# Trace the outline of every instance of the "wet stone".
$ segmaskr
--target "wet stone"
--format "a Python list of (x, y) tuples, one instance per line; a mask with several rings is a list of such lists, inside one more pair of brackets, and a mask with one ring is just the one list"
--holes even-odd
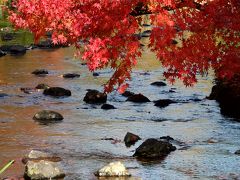
[(97, 103), (96, 104), (106, 103), (107, 99), (107, 94), (99, 92), (100, 91), (94, 90), (88, 90), (88, 91), (85, 96), (83, 100), (84, 101), (87, 103), (93, 104)]
[(47, 84), (41, 83), (43, 84), (39, 84), (34, 88), (39, 89), (46, 89), (50, 88)]
[(35, 114), (33, 118), (34, 120), (43, 121), (59, 121), (63, 120), (63, 116), (59, 113), (54, 111), (44, 110), (42, 111), (41, 111)]
[(128, 101), (139, 103), (151, 102), (150, 101), (146, 96), (145, 96), (140, 93), (141, 94), (135, 94), (131, 96), (128, 97), (127, 100)]
[(95, 77), (99, 76), (99, 73), (95, 72), (93, 72), (93, 76)]
[(3, 98), (9, 96), (8, 94), (4, 93), (0, 93), (0, 98)]
[(45, 160), (53, 162), (59, 162), (63, 160), (61, 158), (54, 155), (50, 153), (42, 151), (36, 150), (31, 150), (30, 153), (25, 156), (22, 160), (22, 161), (25, 165), (28, 161), (32, 161), (36, 162), (41, 160)]
[(37, 162), (32, 161), (28, 161), (26, 165), (25, 166), (25, 170), (24, 177), (29, 178), (32, 180), (53, 179), (62, 178), (66, 175), (63, 172), (59, 167), (58, 163), (49, 161), (41, 160)]
[(45, 95), (53, 96), (54, 97), (58, 97), (71, 96), (71, 92), (70, 90), (59, 87), (51, 87), (49, 88), (44, 90), (43, 93)]
[(109, 104), (103, 104), (101, 107), (101, 109), (108, 110), (112, 109), (116, 109), (113, 105)]
[(44, 69), (37, 69), (33, 71), (32, 74), (40, 76), (43, 76), (48, 74), (48, 70)]
[(240, 149), (238, 150), (233, 154), (240, 155)]
[(65, 73), (67, 74), (63, 74), (63, 78), (71, 78), (69, 79), (74, 78), (79, 78), (81, 76), (79, 74), (75, 73)]
[(129, 91), (125, 91), (125, 92), (121, 94), (122, 96), (127, 97), (135, 95), (134, 93)]
[(161, 158), (166, 156), (171, 152), (176, 150), (176, 147), (171, 144), (171, 143), (163, 141), (160, 141), (156, 139), (150, 138), (152, 139), (148, 139), (141, 144), (136, 150), (133, 156), (140, 158), (147, 159)]
[(163, 136), (159, 138), (162, 140), (165, 140), (169, 142), (169, 141), (173, 141), (175, 139), (169, 136)]
[(171, 104), (174, 103), (175, 103), (177, 102), (169, 99), (162, 99), (160, 100), (154, 101), (155, 104), (153, 105), (161, 108), (162, 108), (166, 107)]
[(138, 140), (142, 140), (141, 139), (139, 136), (129, 132), (128, 131), (124, 138), (125, 145), (128, 147), (130, 147), (130, 146), (135, 144)]
[(31, 94), (37, 91), (35, 88), (29, 88), (25, 87), (27, 88), (20, 88), (20, 90), (26, 94)]
[(157, 81), (152, 83), (149, 85), (161, 87), (162, 86), (166, 86), (168, 85), (164, 82), (160, 81)]
[(26, 47), (25, 47), (21, 45), (4, 45), (0, 47), (0, 49), (1, 51), (10, 53), (12, 55), (22, 55), (26, 53)]
[(119, 161), (118, 162), (114, 162), (110, 163), (99, 170), (95, 173), (96, 176), (103, 177), (114, 177), (127, 176), (131, 176), (131, 175), (123, 164)]
[(0, 57), (1, 57), (6, 55), (6, 53), (1, 50), (0, 51)]

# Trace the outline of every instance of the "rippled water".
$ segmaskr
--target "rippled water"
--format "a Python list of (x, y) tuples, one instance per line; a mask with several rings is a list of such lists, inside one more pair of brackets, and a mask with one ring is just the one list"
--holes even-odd
[[(191, 88), (187, 88), (179, 82), (163, 87), (154, 87), (149, 84), (155, 81), (164, 80), (161, 67), (152, 54), (146, 49), (138, 66), (134, 71), (129, 90), (137, 93), (141, 93), (148, 97), (151, 101), (163, 98), (168, 98), (180, 102), (164, 108), (155, 107), (152, 102), (141, 104), (126, 102), (126, 98), (113, 91), (108, 97), (108, 103), (114, 105), (117, 109), (105, 111), (101, 109), (99, 105), (90, 105), (83, 102), (83, 98), (86, 93), (86, 88), (102, 90), (102, 84), (108, 79), (112, 72), (108, 69), (99, 71), (100, 76), (94, 77), (80, 61), (73, 59), (74, 48), (66, 48), (53, 50), (37, 50), (28, 51), (26, 55), (17, 57), (8, 55), (0, 58), (0, 92), (8, 95), (0, 98), (0, 166), (12, 159), (16, 160), (15, 164), (8, 169), (2, 176), (21, 175), (23, 171), (23, 167), (20, 161), (21, 157), (32, 149), (41, 149), (55, 153), (63, 158), (63, 167), (67, 175), (65, 179), (96, 179), (92, 173), (107, 163), (117, 160), (123, 161), (135, 179), (139, 178), (144, 180), (175, 179), (239, 179), (240, 169), (240, 157), (233, 153), (240, 148), (240, 124), (227, 117), (222, 116), (217, 103), (206, 99), (211, 90), (213, 77), (210, 73), (209, 77), (200, 77), (199, 83)], [(127, 148), (123, 142), (116, 143), (100, 139), (111, 138), (122, 140), (127, 132), (131, 132), (137, 134), (144, 140), (148, 138), (157, 138), (168, 135), (182, 143), (176, 145), (178, 149), (161, 161), (148, 163), (139, 161), (132, 157), (134, 150), (144, 141), (140, 141), (134, 146)], [(40, 83), (46, 83), (51, 86), (59, 86), (72, 90), (72, 96), (67, 98), (53, 98), (43, 95), (41, 91), (31, 94), (25, 94), (20, 91), (20, 87), (34, 87)], [(35, 113), (43, 109), (56, 110), (64, 116), (63, 122), (55, 124), (45, 125), (38, 124), (32, 118)], [(47, 77), (37, 77), (31, 74), (32, 71), (41, 68), (48, 69), (50, 73)], [(81, 73), (81, 77), (76, 79), (62, 79), (61, 74), (69, 72)], [(170, 93), (169, 90), (174, 88), (176, 92)]]

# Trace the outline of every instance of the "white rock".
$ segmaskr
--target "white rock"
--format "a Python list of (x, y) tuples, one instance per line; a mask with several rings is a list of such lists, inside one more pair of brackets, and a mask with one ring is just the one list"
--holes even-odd
[(99, 170), (97, 171), (96, 175), (101, 177), (104, 176), (131, 176), (131, 175), (125, 167), (119, 160), (118, 162), (114, 162), (110, 163)]
[(48, 161), (40, 160), (42, 161), (36, 162), (32, 161), (28, 161), (25, 167), (26, 167), (25, 172), (25, 176), (26, 176), (33, 180), (36, 179), (43, 179), (60, 178), (65, 176), (65, 175), (59, 168), (57, 163)]
[(45, 157), (49, 157), (53, 156), (49, 153), (36, 150), (31, 150), (29, 154), (26, 156), (29, 158), (34, 158), (32, 159), (38, 158)]

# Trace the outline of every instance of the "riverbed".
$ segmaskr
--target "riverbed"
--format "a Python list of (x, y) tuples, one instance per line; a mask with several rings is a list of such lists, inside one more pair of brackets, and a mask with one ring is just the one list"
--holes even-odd
[[(179, 102), (163, 108), (156, 107), (153, 102), (138, 104), (131, 102), (126, 102), (126, 98), (116, 92), (109, 93), (107, 103), (114, 105), (117, 109), (103, 110), (100, 105), (88, 105), (83, 100), (87, 89), (96, 89), (102, 91), (104, 82), (108, 80), (112, 73), (111, 69), (107, 69), (96, 71), (100, 76), (94, 76), (80, 60), (74, 58), (74, 47), (49, 50), (38, 49), (30, 50), (23, 56), (15, 56), (7, 55), (0, 58), (0, 93), (5, 95), (0, 97), (0, 168), (11, 159), (17, 160), (1, 177), (23, 174), (24, 168), (20, 159), (32, 149), (45, 150), (63, 158), (63, 168), (66, 174), (65, 179), (97, 179), (93, 173), (107, 163), (120, 160), (126, 165), (134, 179), (152, 180), (187, 179), (240, 179), (240, 156), (233, 153), (240, 148), (240, 124), (232, 119), (221, 115), (217, 102), (205, 98), (210, 94), (213, 84), (214, 74), (210, 72), (207, 77), (199, 77), (199, 81), (194, 87), (186, 87), (178, 80), (173, 86), (167, 82), (162, 75), (163, 69), (150, 50), (144, 47), (143, 56), (139, 61), (138, 65), (133, 71), (129, 90), (136, 93), (142, 93), (152, 101), (160, 99), (171, 99)], [(162, 161), (146, 162), (140, 161), (132, 157), (136, 148), (147, 138), (156, 138), (169, 135), (182, 144)], [(54, 98), (43, 95), (41, 91), (30, 94), (23, 93), (19, 88), (26, 87), (33, 87), (43, 82), (51, 86), (58, 86), (71, 90), (72, 96), (64, 98)], [(32, 119), (35, 113), (44, 109), (58, 111), (65, 117), (61, 123), (41, 124)], [(142, 140), (129, 148), (124, 145), (123, 138), (128, 131), (140, 136)], [(44, 77), (38, 77), (30, 73), (36, 69), (47, 69), (50, 74)], [(63, 73), (80, 73), (80, 78), (70, 79), (61, 78)], [(156, 81), (164, 81), (168, 85), (163, 87), (156, 87), (149, 84)], [(117, 141), (102, 140), (106, 138), (112, 138)]]

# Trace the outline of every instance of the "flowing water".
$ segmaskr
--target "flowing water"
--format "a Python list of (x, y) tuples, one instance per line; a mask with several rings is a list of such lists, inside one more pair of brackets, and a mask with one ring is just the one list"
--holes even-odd
[[(154, 180), (217, 179), (240, 179), (240, 157), (233, 153), (240, 148), (240, 124), (229, 118), (221, 116), (217, 102), (205, 99), (210, 93), (214, 76), (210, 73), (208, 77), (199, 77), (199, 83), (192, 87), (185, 87), (181, 82), (163, 87), (154, 87), (149, 84), (155, 81), (165, 80), (162, 75), (163, 70), (152, 53), (145, 49), (143, 56), (139, 61), (139, 65), (133, 72), (129, 90), (138, 93), (142, 93), (152, 101), (167, 97), (180, 103), (172, 104), (165, 108), (159, 108), (154, 106), (153, 102), (138, 104), (130, 102), (125, 102), (126, 98), (115, 92), (108, 95), (108, 103), (113, 105), (118, 109), (110, 110), (102, 110), (100, 105), (91, 105), (84, 103), (83, 98), (87, 89), (103, 89), (102, 84), (109, 78), (112, 73), (110, 69), (101, 70), (98, 77), (94, 77), (80, 61), (73, 58), (74, 51), (72, 47), (52, 50), (41, 50), (37, 49), (29, 51), (23, 56), (12, 56), (8, 55), (0, 58), (0, 92), (7, 95), (0, 97), (0, 167), (12, 159), (17, 160), (1, 177), (23, 174), (23, 166), (20, 161), (22, 157), (32, 149), (47, 150), (63, 158), (63, 168), (67, 175), (65, 179), (97, 179), (93, 173), (107, 163), (118, 160), (122, 161), (128, 168), (134, 179)], [(145, 162), (139, 161), (132, 157), (135, 149), (147, 138), (158, 138), (168, 135), (180, 142), (176, 145), (178, 149), (161, 161), (153, 162)], [(51, 86), (59, 86), (72, 90), (72, 96), (65, 98), (54, 98), (43, 95), (41, 91), (30, 94), (24, 94), (19, 88), (24, 87), (34, 87), (40, 83), (45, 83)], [(44, 109), (59, 111), (65, 118), (61, 123), (42, 125), (32, 119), (35, 113)], [(127, 131), (137, 134), (143, 139), (128, 149), (122, 141)], [(50, 74), (45, 77), (36, 77), (30, 73), (39, 68), (49, 69)], [(76, 79), (63, 79), (61, 75), (69, 72), (81, 73), (81, 77)], [(105, 138), (113, 138), (120, 141), (101, 140)], [(176, 92), (169, 92), (170, 88)]]

